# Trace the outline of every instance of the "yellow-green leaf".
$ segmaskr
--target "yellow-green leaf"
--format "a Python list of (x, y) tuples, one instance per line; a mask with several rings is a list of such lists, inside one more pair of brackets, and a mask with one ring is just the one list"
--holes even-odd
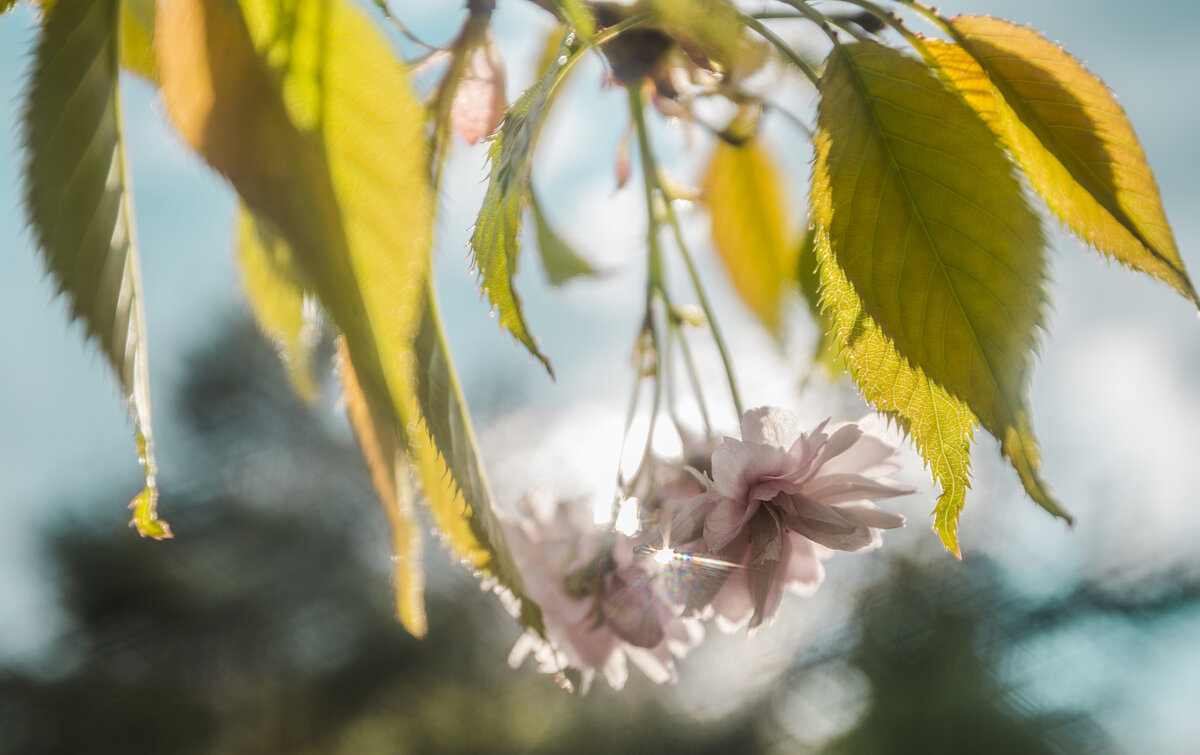
[(758, 139), (752, 136), (736, 144), (719, 138), (702, 185), (704, 198), (711, 218), (713, 242), (736, 290), (744, 302), (772, 332), (779, 333), (784, 287), (796, 265), (796, 247), (788, 241), (783, 189), (775, 168)]
[(1032, 498), (1055, 515), (1066, 516), (1038, 477), (1038, 453), (1030, 428), (1025, 391), (1045, 300), (1044, 238), (1038, 218), (1029, 207), (1009, 161), (982, 120), (922, 64), (878, 43), (866, 41), (834, 48), (821, 79), (812, 203), (814, 219), (827, 231), (832, 254), (862, 302), (864, 310), (911, 364), (969, 407), (985, 429), (997, 437)]
[[(427, 290), (433, 202), (427, 174), (428, 149), (422, 108), (385, 40), (352, 3), (306, 0), (283, 7), (263, 0), (244, 0), (242, 9), (227, 0), (175, 0), (157, 6), (156, 43), (163, 96), (177, 130), (213, 166), (230, 179), (249, 208), (279, 231), (304, 278), (342, 334), (355, 381), (373, 417), (386, 417), (416, 471), (426, 498), (454, 551), (474, 564), (498, 565), (491, 575), (522, 598), (520, 575), (500, 568), (510, 562), (502, 535), (487, 541), (466, 537), (478, 517), (491, 514), (491, 499), (465, 501), (455, 495), (460, 483), (426, 431), (417, 396), (418, 357), (413, 348)], [(374, 428), (375, 437), (359, 438), (364, 450), (387, 445), (386, 437), (375, 420), (356, 423), (356, 428)], [(409, 539), (397, 531), (393, 539), (399, 546)]]
[[(357, 382), (370, 405), (381, 407), (398, 436), (417, 419), (410, 406), (415, 390), (411, 348), (428, 268), (432, 201), (425, 177), (425, 149), (421, 108), (383, 38), (349, 3), (300, 2), (284, 10), (266, 2), (243, 4), (255, 32), (254, 38), (238, 5), (224, 0), (177, 0), (157, 6), (156, 41), (162, 93), (172, 120), (187, 142), (232, 182), (249, 209), (274, 226), (290, 248), (296, 264), (343, 335)], [(263, 58), (289, 71), (284, 87)], [(263, 46), (262, 58), (251, 39)]]
[(154, 0), (121, 0), (119, 61), (122, 68), (134, 73), (151, 82), (155, 82), (157, 74), (152, 40), (153, 36)]
[(585, 41), (589, 41), (594, 37), (596, 30), (596, 22), (592, 13), (582, 0), (551, 0), (559, 10), (561, 18), (577, 32)]
[(535, 194), (531, 190), (530, 199), (530, 209), (535, 222), (537, 234), (537, 246), (544, 270), (551, 285), (558, 286), (576, 277), (596, 275), (598, 271), (592, 264), (582, 257), (551, 227), (546, 219)]
[(797, 257), (796, 270), (796, 278), (799, 292), (818, 330), (818, 335), (813, 351), (812, 364), (824, 371), (826, 378), (832, 381), (837, 379), (846, 371), (832, 318), (821, 306), (819, 264), (815, 248), (816, 227), (810, 224), (804, 234)]
[[(491, 171), (488, 187), (476, 221), (471, 243), (475, 265), (481, 277), (481, 285), (489, 301), (498, 311), (500, 324), (507, 329), (554, 375), (549, 360), (539, 349), (527, 326), (513, 283), (518, 264), (520, 228), (530, 189), (530, 177), (534, 144), (554, 88), (563, 67), (555, 63), (510, 107), (498, 134), (494, 136), (489, 149)], [(567, 48), (564, 42), (559, 55), (566, 55)]]
[(435, 293), (430, 289), (422, 312), (420, 328), (414, 345), (417, 363), (417, 399), (426, 432), (416, 433), (410, 442), (413, 461), (424, 486), (434, 519), (453, 544), (458, 555), (483, 574), (494, 577), (522, 601), (521, 623), (540, 632), (542, 628), (540, 608), (523, 596), (523, 587), (495, 509), (491, 490), (477, 452), (477, 446), (467, 408), (443, 331)]
[(47, 269), (68, 301), (72, 318), (82, 319), (88, 336), (95, 339), (119, 378), (136, 425), (136, 446), (145, 474), (145, 488), (132, 502), (133, 523), (144, 537), (170, 538), (170, 528), (156, 516), (157, 496), (143, 302), (132, 203), (121, 124), (118, 70), (120, 4), (115, 0), (60, 0), (46, 18), (37, 48), (23, 127), (27, 158), (24, 199), (33, 231)]
[(934, 529), (948, 550), (961, 557), (957, 534), (958, 521), (970, 483), (970, 446), (976, 423), (975, 417), (963, 402), (955, 398), (900, 356), (892, 343), (865, 311), (859, 298), (834, 259), (824, 229), (817, 229), (814, 238), (821, 285), (821, 305), (832, 326), (832, 336), (840, 346), (843, 358), (865, 398), (879, 410), (895, 418), (909, 435), (942, 490), (935, 511)]
[(0, 0), (0, 15), (6, 12), (16, 5), (17, 0)]
[(1158, 187), (1130, 121), (1106, 85), (1069, 54), (1034, 30), (989, 17), (961, 16), (948, 21), (948, 27), (959, 46), (935, 44), (930, 48), (942, 67), (1008, 147), (1053, 212), (1080, 238), (1131, 268), (1159, 278), (1200, 307), (1200, 298), (1189, 278), (1162, 205)]
[(359, 385), (344, 339), (338, 348), (338, 363), (347, 415), (358, 439), (365, 462), (390, 527), (394, 557), (395, 600), (397, 615), (406, 629), (416, 637), (423, 637), (428, 631), (423, 597), (424, 581), (422, 561), (423, 541), (414, 506), (408, 466), (403, 463), (400, 440), (397, 436), (389, 407), (370, 401)]
[(282, 238), (265, 223), (260, 221), (243, 205), (239, 205), (237, 224), (237, 249), (236, 258), (249, 304), (256, 321), (263, 333), (275, 344), (294, 390), (307, 403), (314, 403), (319, 391), (313, 376), (312, 355), (318, 336), (313, 307), (305, 305), (305, 292), (289, 248)]

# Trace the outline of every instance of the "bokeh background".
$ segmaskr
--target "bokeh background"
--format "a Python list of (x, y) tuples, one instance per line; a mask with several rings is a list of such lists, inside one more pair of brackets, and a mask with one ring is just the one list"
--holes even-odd
[[(586, 697), (567, 695), (528, 667), (510, 671), (505, 659), (518, 630), (496, 603), (434, 546), (429, 549), (431, 638), (413, 641), (391, 619), (384, 523), (330, 384), (324, 404), (307, 410), (291, 398), (273, 353), (249, 324), (232, 262), (234, 196), (171, 135), (150, 88), (131, 78), (123, 90), (146, 293), (164, 514), (177, 534), (169, 543), (142, 542), (128, 527), (124, 504), (140, 486), (130, 427), (113, 381), (42, 273), (20, 211), (20, 104), (36, 34), (33, 10), (22, 4), (0, 22), (0, 428), (0, 752), (651, 752), (1069, 752), (1200, 752), (1200, 558), (1195, 466), (1200, 456), (1200, 323), (1189, 304), (1161, 285), (1132, 275), (1056, 232), (1052, 316), (1030, 392), (1048, 480), (1079, 522), (1072, 532), (1035, 508), (987, 440), (975, 452), (975, 488), (962, 522), (963, 563), (945, 554), (926, 525), (936, 494), (911, 452), (904, 475), (923, 490), (894, 504), (910, 524), (871, 556), (837, 557), (818, 596), (786, 602), (779, 620), (752, 638), (716, 634), (681, 664), (679, 685), (659, 689), (636, 677), (617, 695), (600, 684)], [(484, 148), (456, 145), (443, 191), (436, 264), (451, 338), (497, 492), (507, 504), (537, 485), (600, 507), (610, 499), (640, 307), (645, 216), (636, 184), (616, 189), (613, 155), (628, 117), (623, 93), (602, 86), (603, 67), (594, 60), (575, 76), (539, 145), (534, 181), (558, 230), (608, 274), (552, 290), (530, 254), (517, 280), (531, 325), (560, 374), (553, 384), (497, 326), (476, 291), (465, 244), (486, 176)], [(1158, 0), (1123, 7), (1077, 0), (964, 0), (943, 8), (1028, 22), (1081, 58), (1117, 92), (1141, 137), (1187, 265), (1200, 275), (1200, 101), (1195, 96), (1196, 4)], [(758, 331), (716, 273), (701, 209), (683, 209), (734, 353), (747, 402), (786, 405), (812, 421), (855, 419), (868, 411), (849, 388), (812, 376), (806, 363), (817, 333), (797, 303), (783, 347)], [(551, 25), (543, 13), (516, 0), (500, 0), (494, 24), (508, 65), (510, 99), (529, 83)], [(656, 147), (675, 174), (696, 181), (711, 144), (704, 132), (654, 120)], [(768, 117), (764, 127), (786, 166), (795, 226), (802, 225), (808, 152), (786, 119)], [(449, 41), (463, 15), (452, 3), (393, 2), (394, 11), (430, 42)], [(771, 81), (777, 100), (804, 118), (812, 111), (806, 85)], [(711, 350), (699, 349), (716, 398), (721, 384)], [(784, 24), (784, 36), (815, 51), (817, 39)], [(734, 427), (733, 411), (716, 400), (721, 426)]]

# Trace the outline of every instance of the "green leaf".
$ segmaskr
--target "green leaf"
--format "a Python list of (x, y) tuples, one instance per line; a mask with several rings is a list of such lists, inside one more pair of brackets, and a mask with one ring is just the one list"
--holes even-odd
[[(490, 501), (471, 500), (467, 507), (455, 496), (460, 484), (427, 433), (418, 400), (417, 357), (413, 347), (422, 316), (428, 282), (433, 203), (428, 177), (425, 113), (386, 41), (352, 3), (307, 0), (282, 7), (264, 0), (243, 1), (245, 16), (225, 0), (177, 0), (157, 6), (156, 39), (162, 90), (169, 114), (184, 139), (232, 182), (249, 208), (274, 226), (290, 248), (298, 269), (343, 335), (349, 370), (342, 371), (347, 393), (360, 392), (366, 420), (354, 422), (374, 480), (397, 483), (396, 495), (381, 495), (391, 522), (407, 520), (390, 503), (404, 504), (403, 477), (391, 469), (389, 445), (401, 445), (412, 463), (429, 505), (456, 553), (474, 563), (507, 564), (507, 546), (501, 536), (484, 543), (462, 536), (480, 508), (490, 513)], [(497, 568), (496, 579), (523, 598), (519, 574)], [(412, 553), (397, 553), (414, 568), (411, 578), (398, 578), (401, 593), (414, 590), (417, 562)], [(412, 540), (398, 530), (392, 533), (398, 548)], [(413, 596), (397, 595), (402, 612)]]
[(866, 41), (834, 48), (821, 79), (812, 202), (814, 219), (827, 231), (833, 255), (869, 315), (903, 356), (943, 389), (964, 402), (1000, 444), (1033, 499), (1056, 516), (1067, 517), (1038, 476), (1038, 452), (1030, 427), (1025, 390), (1044, 308), (1044, 239), (1038, 218), (1029, 207), (1009, 161), (982, 120), (922, 64), (878, 43)]
[(121, 0), (120, 23), (120, 39), (119, 58), (121, 67), (140, 76), (150, 82), (156, 82), (157, 74), (152, 40), (153, 34), (154, 4), (153, 0)]
[(825, 230), (818, 228), (814, 234), (815, 255), (819, 264), (822, 309), (832, 326), (831, 337), (835, 339), (854, 380), (867, 400), (879, 410), (896, 419), (909, 435), (942, 490), (935, 511), (934, 529), (948, 550), (961, 558), (957, 534), (958, 520), (971, 482), (970, 447), (976, 421), (969, 408), (938, 385), (900, 355), (891, 341), (865, 312), (861, 301), (834, 259)]
[(537, 246), (546, 275), (552, 286), (559, 286), (576, 277), (597, 275), (599, 271), (589, 262), (574, 251), (549, 224), (546, 219), (535, 194), (531, 190), (530, 199), (530, 208), (536, 225), (537, 235)]
[(402, 442), (396, 431), (389, 407), (371, 399), (364, 392), (355, 373), (345, 340), (339, 343), (338, 363), (347, 415), (357, 438), (367, 467), (389, 525), (392, 540), (396, 613), (404, 627), (416, 637), (425, 637), (428, 627), (423, 601), (424, 579), (422, 562), (423, 540), (415, 509), (408, 468), (401, 453)]
[(17, 0), (0, 0), (0, 15), (2, 15), (8, 11), (16, 5)]
[(494, 136), (489, 149), (491, 168), (489, 184), (476, 221), (471, 246), (476, 268), (482, 278), (481, 285), (490, 302), (499, 312), (499, 320), (545, 367), (552, 377), (553, 370), (547, 357), (542, 354), (528, 329), (518, 297), (513, 287), (513, 278), (517, 271), (521, 222), (530, 191), (530, 179), (534, 143), (556, 83), (564, 67), (555, 63), (511, 106), (498, 133)]
[(735, 144), (723, 139), (718, 140), (702, 184), (703, 195), (711, 217), (713, 242), (735, 289), (749, 309), (774, 333), (779, 334), (784, 287), (796, 265), (796, 247), (788, 241), (782, 184), (769, 157), (755, 137), (751, 136)]
[(144, 537), (170, 538), (168, 525), (157, 518), (156, 462), (154, 458), (145, 325), (138, 253), (121, 123), (118, 77), (118, 23), (120, 6), (117, 0), (60, 0), (44, 22), (26, 102), (23, 136), (27, 158), (24, 199), (34, 234), (49, 272), (69, 302), (72, 319), (81, 319), (89, 338), (94, 338), (119, 378), (136, 425), (137, 452), (145, 471), (145, 488), (133, 501), (133, 523)]
[[(467, 408), (443, 331), (435, 293), (430, 288), (427, 297), (415, 346), (418, 375), (418, 401), (428, 435), (422, 433), (415, 441), (414, 455), (419, 475), (425, 482), (431, 511), (441, 530), (449, 536), (460, 556), (485, 575), (499, 578), (500, 584), (522, 600), (521, 623), (541, 633), (543, 629), (540, 608), (523, 595), (523, 587), (496, 512), (493, 496), (479, 455)], [(442, 481), (435, 497), (429, 491), (434, 479)]]
[(259, 220), (243, 205), (239, 205), (237, 225), (237, 248), (236, 259), (250, 307), (261, 330), (275, 344), (294, 390), (306, 403), (313, 404), (319, 393), (314, 380), (312, 358), (317, 339), (317, 324), (313, 321), (312, 308), (305, 306), (305, 292), (288, 245), (269, 225)]
[(946, 22), (958, 46), (935, 42), (930, 48), (945, 72), (1008, 147), (1053, 212), (1081, 239), (1131, 268), (1161, 279), (1200, 308), (1200, 298), (1189, 278), (1161, 202), (1158, 186), (1130, 121), (1105, 84), (1069, 54), (1034, 30), (989, 17), (960, 16)]
[(596, 22), (592, 13), (582, 0), (552, 0), (553, 4), (559, 9), (561, 16), (566, 23), (575, 29), (583, 40), (590, 41), (596, 34)]
[(836, 380), (844, 371), (845, 367), (832, 318), (821, 306), (819, 265), (815, 249), (816, 227), (810, 224), (802, 239), (796, 265), (796, 278), (800, 294), (818, 330), (818, 336), (812, 357), (813, 366), (821, 368), (830, 381)]

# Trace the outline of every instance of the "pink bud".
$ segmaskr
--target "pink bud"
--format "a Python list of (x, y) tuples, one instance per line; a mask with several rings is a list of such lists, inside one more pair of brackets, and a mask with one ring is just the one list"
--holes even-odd
[(504, 63), (490, 28), (483, 42), (471, 50), (451, 106), (451, 121), (454, 128), (468, 144), (474, 144), (497, 129), (503, 121), (506, 107), (505, 78)]

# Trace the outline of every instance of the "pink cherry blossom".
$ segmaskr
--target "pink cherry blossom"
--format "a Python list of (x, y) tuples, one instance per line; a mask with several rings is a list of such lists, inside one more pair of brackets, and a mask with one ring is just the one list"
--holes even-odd
[(812, 594), (824, 578), (823, 560), (832, 550), (857, 551), (879, 547), (882, 530), (903, 526), (904, 518), (876, 507), (873, 501), (914, 492), (912, 488), (885, 478), (897, 469), (894, 447), (851, 423), (829, 432), (826, 421), (806, 433), (795, 415), (779, 408), (760, 408), (748, 411), (742, 419), (742, 440), (727, 437), (712, 455), (712, 476), (706, 491), (682, 503), (669, 528), (669, 541), (676, 550), (703, 557), (696, 563), (725, 564), (727, 577), (687, 603), (692, 609), (706, 604), (731, 626), (749, 621), (751, 629), (774, 618), (785, 587), (802, 594)]
[(481, 42), (467, 52), (468, 57), (452, 102), (450, 114), (453, 126), (466, 143), (473, 145), (496, 130), (502, 123), (506, 108), (505, 65), (489, 26)]
[(541, 607), (545, 638), (530, 629), (516, 643), (508, 661), (516, 667), (532, 652), (540, 672), (557, 674), (571, 667), (582, 672), (582, 691), (586, 692), (598, 670), (615, 690), (623, 687), (628, 676), (627, 661), (632, 661), (652, 682), (675, 682), (674, 657), (681, 657), (704, 636), (699, 620), (681, 618), (682, 609), (669, 599), (660, 564), (638, 553), (638, 545), (633, 539), (585, 519), (582, 508), (563, 503), (539, 508), (527, 498), (522, 516), (502, 516), (505, 532), (528, 595)]

